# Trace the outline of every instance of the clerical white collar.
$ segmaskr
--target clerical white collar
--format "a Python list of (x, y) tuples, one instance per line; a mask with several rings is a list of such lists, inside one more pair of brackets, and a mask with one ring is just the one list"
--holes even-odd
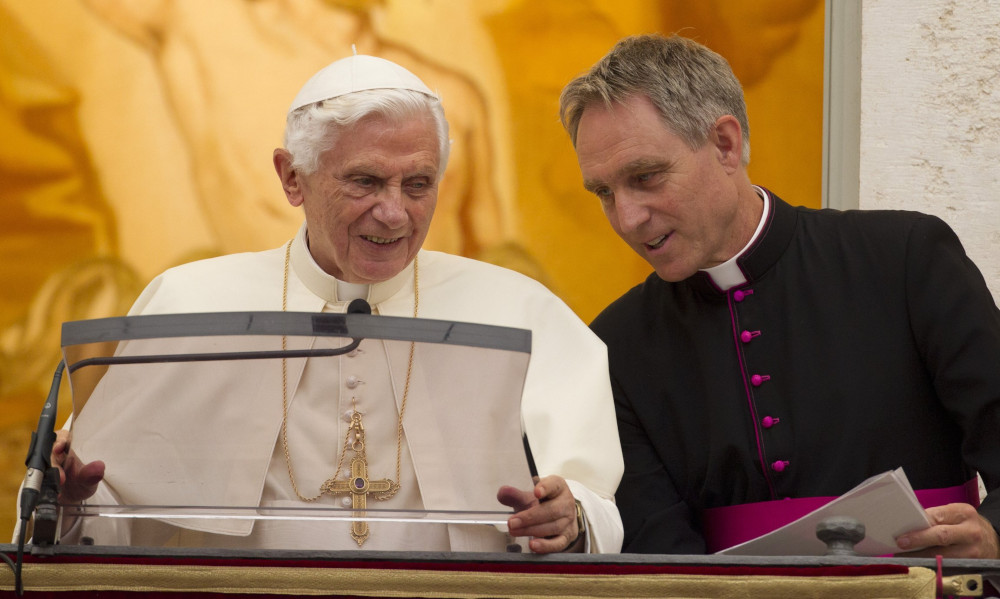
[(295, 274), (311, 292), (332, 304), (349, 302), (354, 299), (364, 299), (374, 307), (393, 296), (412, 278), (413, 263), (408, 264), (401, 272), (388, 280), (373, 284), (359, 284), (342, 281), (325, 272), (316, 262), (308, 248), (306, 226), (304, 222), (291, 244), (290, 253), (291, 266)]
[(738, 253), (724, 263), (702, 270), (710, 276), (713, 282), (720, 290), (724, 291), (747, 282), (745, 275), (737, 263), (737, 259), (746, 252), (749, 247), (756, 241), (762, 231), (768, 215), (770, 201), (769, 194), (762, 188), (758, 186), (753, 187), (763, 199), (764, 205), (761, 218), (750, 240)]

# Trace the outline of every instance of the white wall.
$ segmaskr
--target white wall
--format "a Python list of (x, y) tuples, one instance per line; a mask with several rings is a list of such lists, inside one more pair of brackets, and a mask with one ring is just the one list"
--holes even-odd
[(861, 0), (861, 68), (859, 206), (865, 209), (911, 209), (939, 215), (955, 229), (971, 258), (981, 269), (996, 299), (1000, 300), (1000, 2), (993, 0)]

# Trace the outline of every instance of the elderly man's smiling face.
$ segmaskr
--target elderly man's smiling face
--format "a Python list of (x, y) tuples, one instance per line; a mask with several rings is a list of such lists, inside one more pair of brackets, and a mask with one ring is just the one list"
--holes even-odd
[(417, 254), (427, 234), (436, 203), (440, 154), (434, 119), (429, 113), (415, 113), (398, 120), (374, 113), (338, 131), (334, 146), (321, 154), (318, 169), (310, 175), (286, 171), (276, 156), (276, 165), (290, 203), (294, 206), (302, 205), (305, 212), (310, 252), (320, 267), (340, 280), (353, 283), (374, 283), (387, 280), (402, 271)]

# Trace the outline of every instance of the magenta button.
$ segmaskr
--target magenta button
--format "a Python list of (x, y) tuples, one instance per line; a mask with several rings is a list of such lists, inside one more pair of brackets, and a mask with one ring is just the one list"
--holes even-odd
[(790, 462), (788, 461), (779, 460), (772, 463), (771, 466), (772, 470), (779, 473), (784, 471)]
[(748, 343), (754, 338), (760, 335), (760, 331), (753, 331), (745, 330), (740, 333), (740, 338), (743, 343)]
[(774, 418), (770, 416), (765, 416), (761, 421), (763, 428), (770, 428), (781, 421), (779, 418)]
[(750, 381), (753, 386), (758, 387), (771, 378), (769, 375), (763, 375), (755, 374), (750, 377)]
[(733, 299), (737, 302), (741, 302), (749, 295), (753, 294), (753, 289), (747, 289), (745, 290), (738, 290), (733, 293)]

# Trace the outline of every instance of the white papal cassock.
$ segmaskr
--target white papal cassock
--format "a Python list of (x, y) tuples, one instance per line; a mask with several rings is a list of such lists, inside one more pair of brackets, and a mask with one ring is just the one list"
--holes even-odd
[[(565, 304), (535, 280), (497, 266), (432, 251), (419, 252), (419, 317), (529, 329), (532, 333), (531, 355), (521, 402), (522, 418), (539, 475), (564, 476), (585, 511), (591, 552), (618, 552), (622, 538), (622, 524), (613, 499), (623, 468), (607, 367), (606, 348)], [(244, 381), (239, 393), (220, 393), (219, 404), (240, 401), (228, 431), (197, 431), (200, 422), (210, 420), (198, 411), (217, 408), (129, 404), (128, 410), (89, 418), (85, 409), (74, 424), (74, 445), (84, 459), (103, 459), (75, 440), (99, 436), (101, 427), (130, 425), (132, 430), (156, 419), (154, 431), (181, 431), (192, 440), (203, 434), (230, 435), (240, 455), (227, 479), (225, 500), (231, 505), (303, 507), (291, 484), (287, 465), (291, 462), (301, 494), (314, 497), (341, 461), (340, 479), (348, 475), (351, 453), (341, 457), (352, 411), (356, 408), (364, 417), (369, 478), (396, 478), (397, 419), (408, 358), (377, 340), (364, 340), (358, 352), (326, 360), (289, 360), (286, 387), (288, 398), (288, 460), (280, 440), (282, 384), (274, 369), (259, 368), (259, 381)], [(282, 310), (285, 246), (274, 250), (224, 256), (172, 268), (149, 283), (129, 315), (204, 312)], [(244, 548), (357, 549), (346, 522), (246, 521), (231, 528), (181, 522), (179, 527), (152, 520), (134, 520), (127, 527), (103, 518), (83, 518), (64, 536), (65, 543), (89, 535), (99, 544), (170, 545)], [(411, 317), (414, 310), (414, 264), (388, 281), (369, 286), (341, 283), (320, 269), (307, 250), (304, 227), (291, 243), (286, 310), (297, 312), (344, 312), (350, 299), (366, 298), (378, 315)], [(407, 399), (400, 456), (400, 492), (386, 502), (369, 501), (369, 508), (418, 509), (474, 485), (474, 473), (448, 471), (449, 458), (424, 433), (436, 424), (417, 384)], [(503, 551), (508, 540), (501, 531), (482, 525), (433, 525), (374, 521), (362, 549), (405, 550)], [(127, 486), (110, 466), (93, 504), (117, 500), (108, 487)], [(490, 418), (470, 419), (462, 433), (490, 444)], [(147, 447), (135, 447), (133, 451), (184, 452), (183, 444), (156, 435)], [(324, 495), (314, 505), (350, 507), (349, 497)], [(163, 497), (128, 498), (135, 503), (157, 505)], [(182, 399), (184, 385), (197, 385), (198, 381), (170, 381)], [(454, 474), (459, 482), (444, 483), (442, 473)], [(437, 397), (438, 401), (461, 402), (462, 397)]]

